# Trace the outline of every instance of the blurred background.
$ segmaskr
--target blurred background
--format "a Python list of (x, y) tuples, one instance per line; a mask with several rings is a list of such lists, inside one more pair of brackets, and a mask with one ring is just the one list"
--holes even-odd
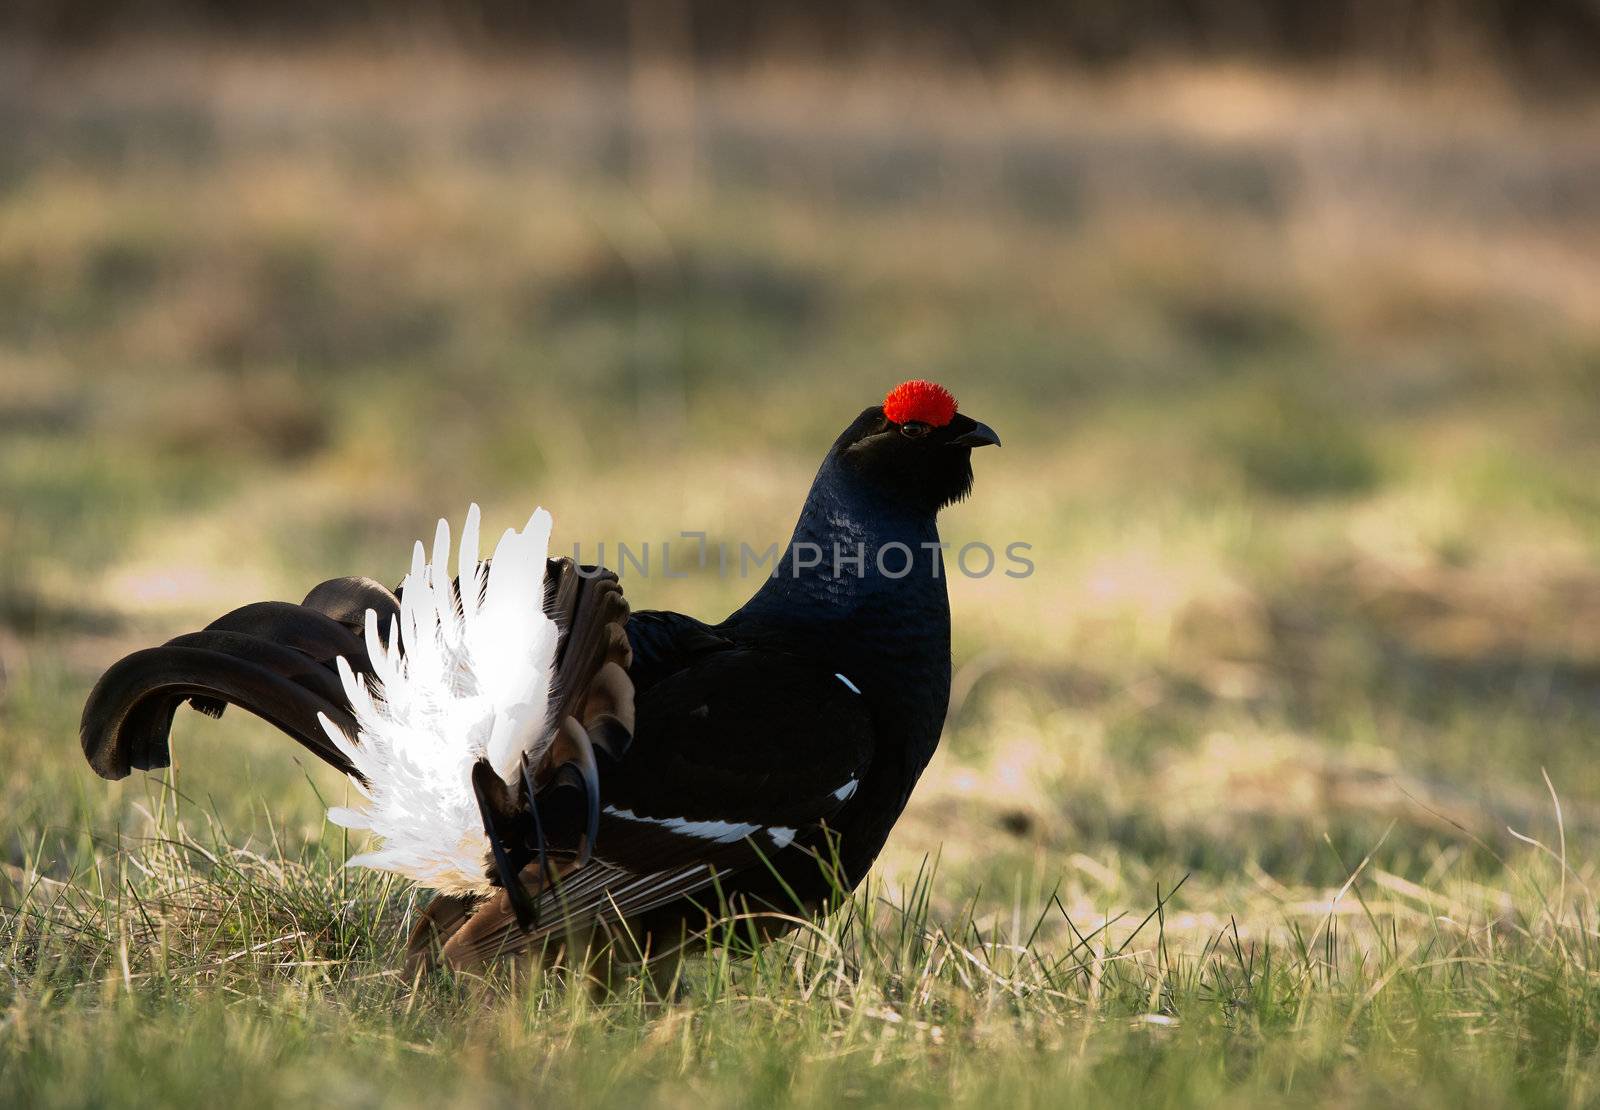
[[(114, 659), (260, 597), (292, 599), (334, 574), (400, 578), (413, 540), (478, 499), (495, 528), (551, 507), (560, 543), (659, 543), (686, 529), (759, 547), (786, 536), (817, 460), (850, 417), (907, 376), (945, 382), (1006, 444), (978, 456), (975, 496), (945, 515), (946, 540), (1032, 543), (1033, 576), (952, 581), (957, 679), (947, 740), (884, 860), (892, 876), (943, 846), (941, 897), (959, 904), (977, 884), (1064, 880), (1068, 904), (1124, 904), (1188, 874), (1188, 919), (1207, 929), (1258, 904), (1280, 921), (1302, 892), (1340, 881), (1388, 828), (1378, 864), (1398, 891), (1499, 851), (1510, 825), (1551, 837), (1547, 771), (1575, 839), (1600, 821), (1600, 12), (1581, 0), (1297, 4), (1279, 0), (1148, 0), (1057, 8), (1011, 3), (741, 5), (719, 2), (292, 4), (28, 2), (0, 14), (0, 667), (0, 855), (58, 865), (108, 831), (146, 828), (147, 781), (98, 782), (77, 754), (76, 717), (92, 680)], [(183, 715), (175, 736), (182, 787), (243, 843), (324, 836), (314, 784), (332, 799), (345, 787), (259, 722)], [(754, 587), (684, 562), (685, 578), (628, 578), (633, 603), (720, 619)]]

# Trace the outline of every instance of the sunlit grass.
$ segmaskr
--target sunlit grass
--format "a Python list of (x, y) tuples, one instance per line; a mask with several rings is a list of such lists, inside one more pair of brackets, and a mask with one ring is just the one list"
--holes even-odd
[(413, 899), (391, 881), (341, 870), (338, 838), (297, 850), (241, 848), (205, 815), (182, 817), (178, 793), (164, 790), (145, 834), (85, 850), (65, 881), (40, 876), (32, 865), (8, 867), (0, 958), (5, 959), (7, 1022), (0, 1048), (12, 1096), (30, 1105), (196, 1103), (219, 1096), (261, 1106), (298, 1096), (401, 1105), (565, 1099), (588, 1105), (667, 1096), (721, 1104), (819, 1104), (872, 1097), (991, 1104), (996, 1099), (1136, 1098), (1186, 1104), (1214, 1098), (1447, 1098), (1470, 1092), (1475, 1103), (1582, 1096), (1596, 1078), (1589, 1053), (1599, 1013), (1589, 877), (1553, 851), (1525, 852), (1493, 877), (1440, 857), (1426, 886), (1375, 867), (1382, 837), (1337, 887), (1241, 921), (1195, 913), (1185, 875), (1113, 913), (1035, 875), (1006, 892), (974, 889), (966, 903), (938, 908), (947, 878), (928, 860), (903, 887), (871, 882), (829, 918), (765, 945), (750, 945), (737, 921), (667, 979), (633, 978), (604, 993), (566, 972), (531, 978), (523, 968), (408, 977), (396, 967)]

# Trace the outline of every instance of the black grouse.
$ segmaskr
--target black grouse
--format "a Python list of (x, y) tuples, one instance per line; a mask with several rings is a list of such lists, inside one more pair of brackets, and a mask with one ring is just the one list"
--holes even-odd
[(938, 744), (951, 683), (950, 618), (936, 515), (972, 488), (971, 449), (1000, 442), (987, 426), (961, 414), (942, 386), (911, 380), (857, 416), (827, 451), (778, 566), (743, 607), (714, 626), (675, 612), (629, 611), (614, 573), (548, 556), (549, 516), (542, 510), (480, 562), (476, 505), (461, 535), (457, 576), (450, 573), (451, 535), (442, 520), (429, 559), (419, 543), (408, 575), (395, 592), (368, 578), (339, 578), (315, 587), (300, 605), (265, 601), (233, 611), (206, 628), (121, 659), (97, 683), (82, 714), (81, 741), (90, 766), (107, 779), (169, 765), (168, 731), (182, 702), (215, 717), (232, 703), (269, 721), (352, 779), (366, 806), (330, 812), (335, 822), (373, 831), (376, 849), (350, 861), (400, 872), (437, 891), (409, 941), (413, 962), (462, 967), (525, 950), (604, 950), (628, 963), (665, 959), (730, 912), (768, 913), (768, 934), (798, 913), (818, 913), (864, 878)]

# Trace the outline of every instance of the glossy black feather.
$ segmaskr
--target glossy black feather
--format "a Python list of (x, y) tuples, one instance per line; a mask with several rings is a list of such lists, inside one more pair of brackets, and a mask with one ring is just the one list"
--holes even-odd
[(313, 588), (301, 603), (304, 607), (318, 611), (358, 633), (364, 626), (366, 612), (370, 609), (377, 615), (380, 632), (386, 635), (389, 623), (399, 611), (399, 602), (396, 594), (373, 579), (359, 576), (330, 579)]
[(694, 664), (700, 658), (733, 647), (732, 642), (714, 632), (709, 626), (694, 618), (676, 612), (647, 610), (633, 612), (626, 629), (632, 649), (633, 661), (629, 671), (636, 690), (644, 690), (666, 677)]
[(136, 652), (109, 668), (96, 685), (85, 706), (79, 733), (86, 759), (101, 777), (120, 780), (133, 769), (151, 770), (170, 765), (168, 737), (175, 712), (184, 700), (196, 697), (238, 705), (274, 724), (324, 761), (349, 774), (355, 770), (327, 738), (317, 717), (323, 713), (338, 726), (353, 729), (355, 723), (343, 699), (331, 700), (304, 683), (310, 671), (271, 665), (285, 662), (284, 650), (262, 643), (258, 652), (217, 650), (206, 647), (171, 645)]
[[(105, 778), (122, 778), (132, 769), (150, 770), (170, 765), (168, 737), (176, 709), (185, 701), (207, 716), (218, 717), (232, 703), (274, 724), (320, 758), (346, 774), (354, 768), (326, 737), (317, 716), (323, 714), (350, 733), (355, 723), (335, 668), (335, 658), (345, 657), (359, 674), (370, 670), (365, 644), (352, 630), (360, 624), (341, 620), (318, 607), (261, 601), (232, 610), (198, 632), (178, 636), (163, 646), (135, 652), (107, 670), (87, 699), (79, 728), (83, 749), (91, 766)], [(310, 597), (350, 596), (343, 583), (360, 583), (366, 580), (344, 579), (315, 588)], [(385, 602), (363, 586), (361, 595)], [(393, 595), (377, 587), (392, 603)]]

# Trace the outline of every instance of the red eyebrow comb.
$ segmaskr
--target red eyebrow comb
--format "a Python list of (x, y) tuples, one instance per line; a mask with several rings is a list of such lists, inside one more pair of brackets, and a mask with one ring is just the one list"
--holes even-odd
[(888, 393), (883, 404), (884, 415), (895, 424), (918, 422), (938, 427), (948, 425), (957, 411), (957, 403), (950, 391), (935, 383), (919, 379), (903, 382)]

